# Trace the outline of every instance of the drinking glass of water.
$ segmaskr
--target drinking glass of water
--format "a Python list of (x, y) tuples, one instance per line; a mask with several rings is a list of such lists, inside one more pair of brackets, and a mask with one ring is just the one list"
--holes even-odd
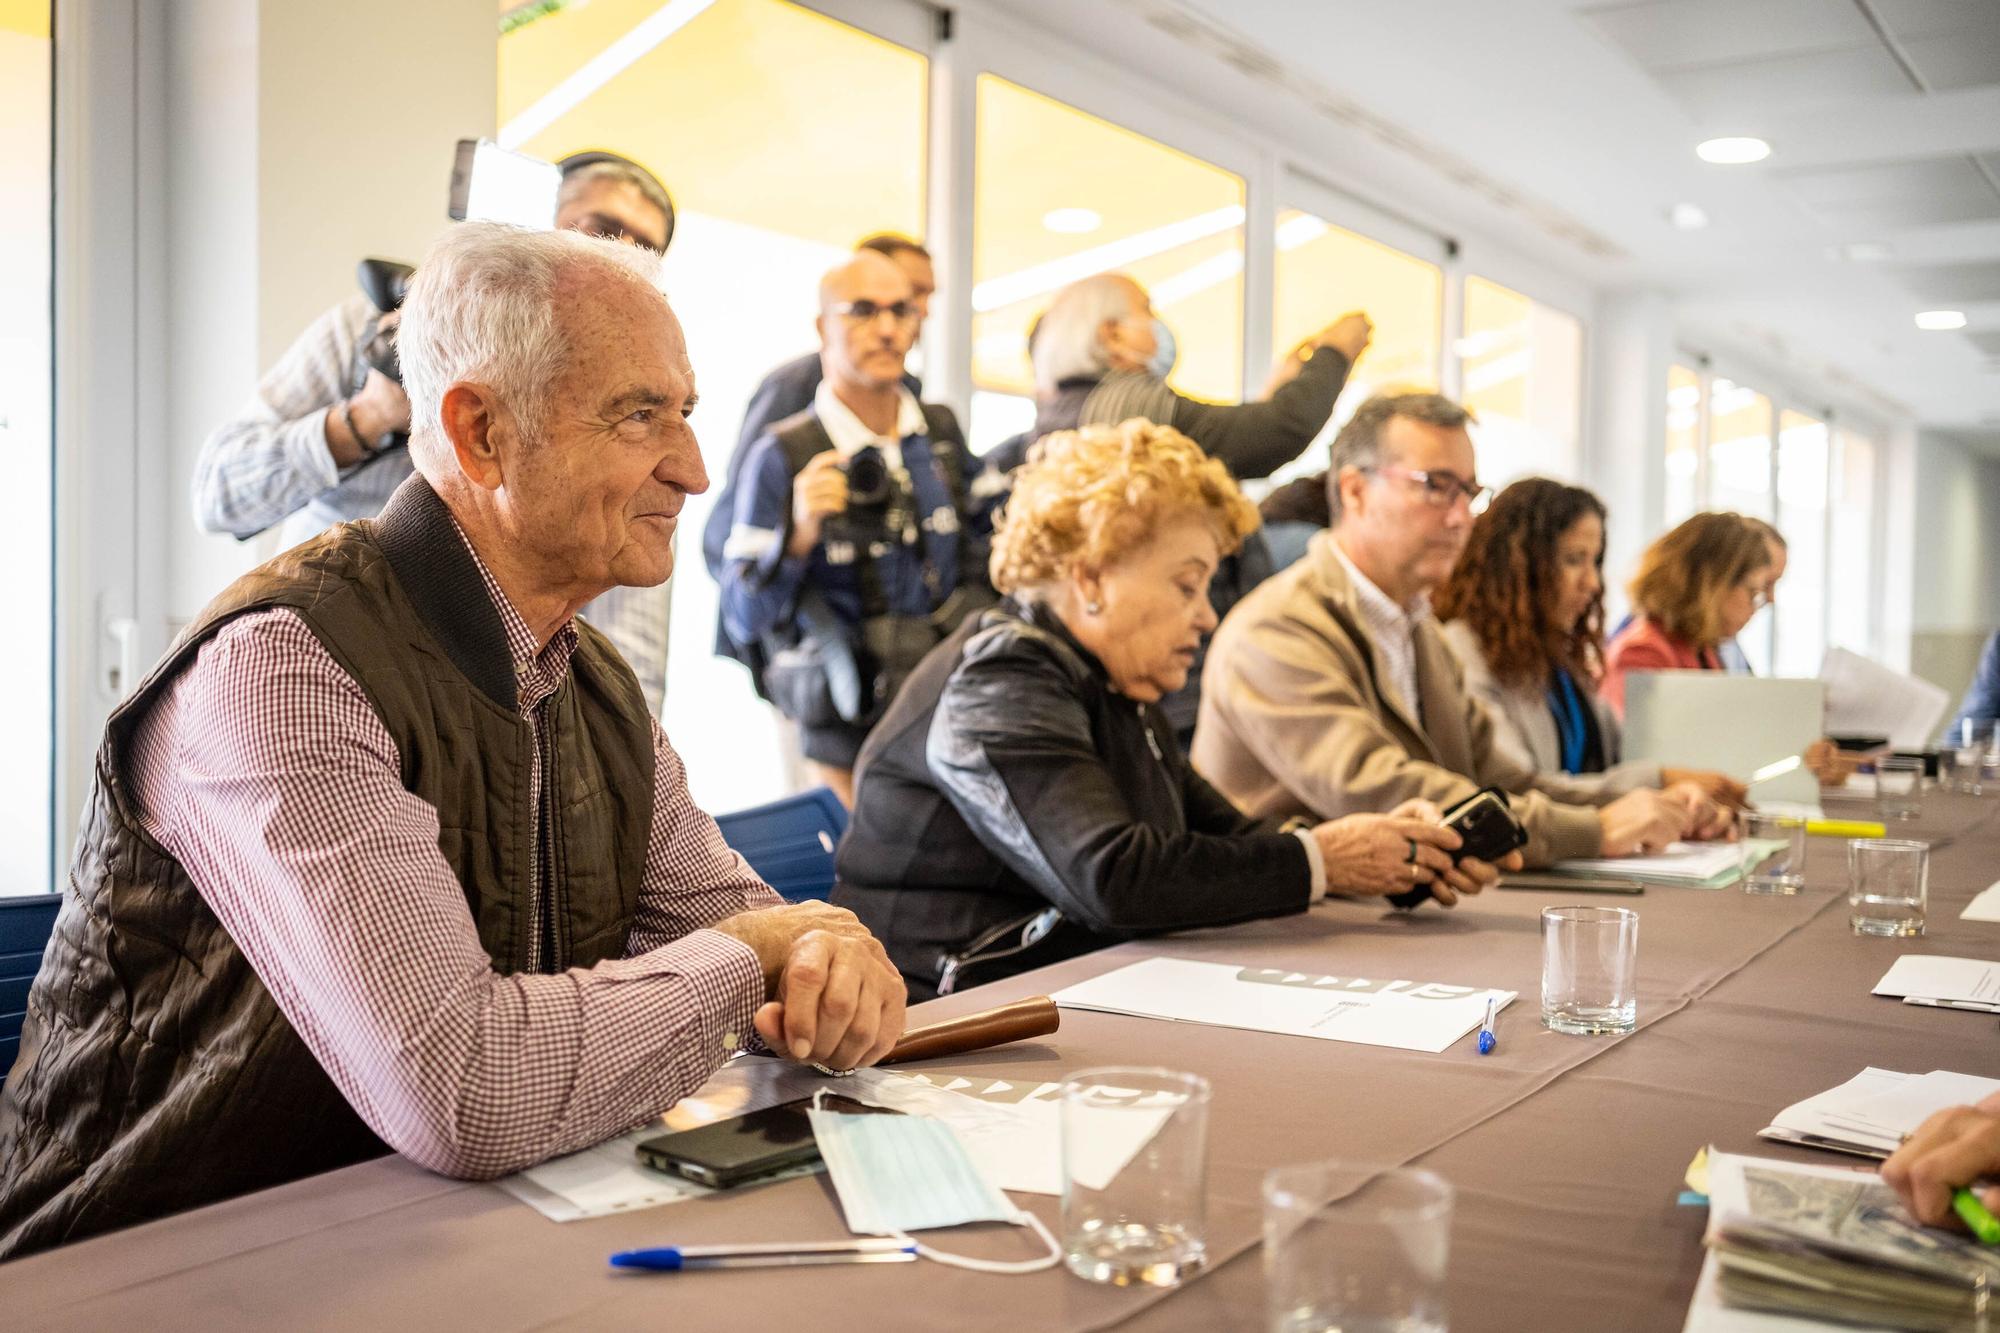
[(1634, 910), (1612, 907), (1564, 906), (1545, 908), (1541, 914), (1543, 950), (1542, 1018), (1549, 1029), (1571, 1035), (1597, 1035), (1630, 1032), (1636, 1027), (1636, 953), (1639, 916)]
[(1787, 895), (1797, 894), (1804, 884), (1806, 822), (1797, 816), (1745, 811), (1739, 817), (1744, 888), (1749, 893)]
[(1849, 842), (1850, 896), (1850, 923), (1855, 934), (1896, 937), (1915, 936), (1924, 934), (1927, 899), (1928, 843), (1904, 840), (1872, 839)]
[(1924, 762), (1921, 757), (1910, 755), (1886, 755), (1874, 761), (1879, 818), (1886, 823), (1916, 819), (1920, 815)]
[(1155, 1068), (1106, 1067), (1079, 1071), (1061, 1087), (1061, 1146), (1064, 1172), (1061, 1216), (1064, 1257), (1069, 1270), (1089, 1280), (1117, 1285), (1173, 1286), (1205, 1265), (1205, 1175), (1209, 1082), (1196, 1075)]
[(1446, 1272), (1454, 1197), (1451, 1186), (1435, 1174), (1419, 1169), (1324, 1162), (1274, 1169), (1264, 1177), (1263, 1249), (1268, 1333), (1440, 1333), (1448, 1327)]

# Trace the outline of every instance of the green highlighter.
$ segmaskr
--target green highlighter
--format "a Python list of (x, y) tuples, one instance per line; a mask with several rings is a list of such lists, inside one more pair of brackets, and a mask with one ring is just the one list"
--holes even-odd
[(1981, 1243), (1990, 1246), (2000, 1246), (2000, 1223), (1972, 1192), (1969, 1188), (1960, 1187), (1954, 1191), (1952, 1202), (1954, 1210)]

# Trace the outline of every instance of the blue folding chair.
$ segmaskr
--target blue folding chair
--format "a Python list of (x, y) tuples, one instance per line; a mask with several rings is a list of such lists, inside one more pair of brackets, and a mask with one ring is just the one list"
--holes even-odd
[(18, 1052), (30, 985), (39, 969), (63, 897), (57, 893), (43, 893), (28, 896), (0, 898), (0, 1084), (4, 1082)]
[(834, 851), (849, 822), (846, 809), (829, 788), (823, 787), (756, 807), (716, 817), (725, 841), (745, 858), (753, 869), (785, 899), (792, 902), (828, 899), (834, 882)]

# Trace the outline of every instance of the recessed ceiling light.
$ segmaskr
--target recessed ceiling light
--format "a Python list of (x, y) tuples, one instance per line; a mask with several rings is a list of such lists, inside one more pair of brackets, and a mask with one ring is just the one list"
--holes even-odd
[(1049, 231), (1062, 234), (1085, 234), (1097, 230), (1102, 224), (1101, 215), (1093, 210), (1077, 207), (1056, 208), (1046, 213), (1042, 219), (1044, 227)]
[(1876, 241), (1863, 241), (1836, 245), (1828, 248), (1828, 257), (1837, 260), (1852, 262), (1878, 262), (1893, 258), (1895, 248), (1888, 243)]
[(1962, 329), (1967, 325), (1967, 317), (1964, 312), (1955, 310), (1934, 310), (1916, 313), (1915, 322), (1919, 329), (1929, 331), (1950, 331)]
[(1705, 228), (1709, 225), (1709, 215), (1698, 205), (1687, 201), (1674, 204), (1668, 214), (1669, 220), (1674, 227), (1681, 230), (1697, 230)]
[(1770, 143), (1756, 137), (1721, 137), (1702, 142), (1696, 146), (1697, 155), (1706, 162), (1733, 165), (1753, 163), (1766, 159), (1771, 153)]

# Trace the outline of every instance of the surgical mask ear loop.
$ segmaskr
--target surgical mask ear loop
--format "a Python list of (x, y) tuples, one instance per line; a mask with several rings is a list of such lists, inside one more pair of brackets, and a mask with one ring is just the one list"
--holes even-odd
[[(1050, 1251), (1044, 1256), (1028, 1261), (997, 1261), (949, 1254), (938, 1250), (903, 1232), (893, 1233), (896, 1238), (913, 1247), (919, 1256), (941, 1264), (971, 1271), (1005, 1275), (1027, 1274), (1046, 1270), (1055, 1266), (1062, 1258), (1060, 1247), (1039, 1217), (1025, 1210), (1015, 1209), (1014, 1225), (1026, 1225), (1039, 1236)], [(821, 1088), (814, 1092), (813, 1109), (823, 1109), (828, 1090)]]
[(987, 1260), (941, 1252), (905, 1233), (897, 1233), (897, 1238), (913, 1246), (919, 1256), (944, 1265), (979, 1272), (1004, 1275), (1026, 1274), (1047, 1270), (1061, 1261), (1062, 1255), (1059, 1245), (1039, 1217), (1024, 1210), (1016, 1210), (1015, 1225), (1026, 1225), (1038, 1234), (1050, 1252), (1045, 1256), (1025, 1261), (1005, 1261)]

